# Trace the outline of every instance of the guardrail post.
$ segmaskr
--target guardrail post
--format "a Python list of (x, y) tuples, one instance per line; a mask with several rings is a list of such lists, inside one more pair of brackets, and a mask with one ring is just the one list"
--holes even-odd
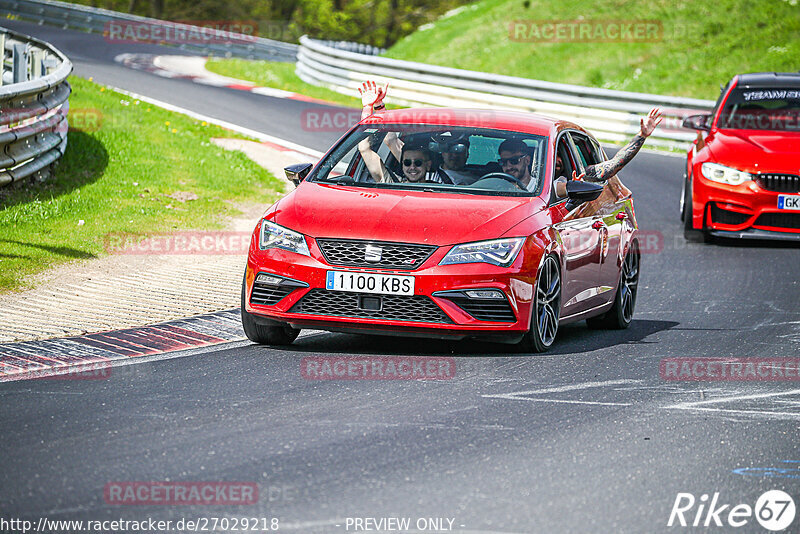
[(13, 83), (18, 83), (28, 81), (28, 67), (27, 46), (23, 44), (18, 44), (13, 46), (12, 71), (12, 77)]
[(4, 85), (3, 84), (3, 73), (5, 70), (5, 40), (6, 36), (4, 32), (0, 32), (0, 86)]
[(58, 58), (46, 55), (42, 62), (42, 66), (44, 71), (44, 75), (48, 74), (54, 69), (58, 67), (59, 63)]
[(43, 76), (45, 71), (44, 66), (44, 51), (40, 50), (34, 50), (32, 56), (32, 79), (37, 79)]

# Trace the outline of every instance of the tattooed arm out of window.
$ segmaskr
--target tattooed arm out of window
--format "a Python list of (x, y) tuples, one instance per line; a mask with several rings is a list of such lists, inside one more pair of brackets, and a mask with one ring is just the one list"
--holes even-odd
[(589, 166), (586, 170), (580, 177), (576, 177), (575, 171), (573, 171), (573, 179), (584, 179), (591, 182), (604, 182), (619, 172), (638, 152), (644, 143), (647, 137), (649, 137), (663, 118), (659, 108), (652, 108), (646, 118), (640, 119), (640, 132), (632, 139), (630, 143), (618, 151), (610, 160)]

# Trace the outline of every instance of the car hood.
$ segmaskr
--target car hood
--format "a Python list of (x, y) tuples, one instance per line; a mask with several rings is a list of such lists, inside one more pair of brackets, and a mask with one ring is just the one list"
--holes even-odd
[(753, 130), (745, 131), (732, 131), (718, 130), (708, 145), (709, 149), (717, 162), (748, 172), (784, 172), (794, 174), (800, 173), (800, 165), (797, 158), (800, 141), (800, 132), (780, 132)]
[(331, 237), (433, 244), (437, 246), (496, 238), (544, 206), (540, 198), (487, 196), (379, 189), (312, 183), (304, 183), (280, 202), (266, 217), (280, 225), (313, 237)]

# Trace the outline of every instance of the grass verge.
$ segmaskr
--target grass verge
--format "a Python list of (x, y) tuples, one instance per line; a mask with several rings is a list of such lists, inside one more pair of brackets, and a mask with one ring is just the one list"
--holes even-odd
[(309, 84), (300, 79), (295, 73), (295, 63), (290, 63), (248, 60), (242, 59), (210, 59), (206, 64), (207, 70), (222, 75), (241, 80), (249, 81), (261, 86), (270, 87), (292, 92), (342, 105), (346, 107), (361, 108), (361, 99), (347, 96), (327, 88)]
[[(737, 73), (763, 71), (797, 71), (800, 67), (800, 8), (795, 0), (775, 0), (756, 2), (749, 0), (719, 0), (715, 2), (696, 2), (665, 0), (642, 2), (627, 0), (563, 0), (555, 3), (547, 0), (483, 0), (453, 11), (433, 24), (424, 26), (400, 41), (387, 52), (387, 57), (478, 71), (557, 82), (638, 92), (716, 99), (721, 85)], [(653, 21), (662, 28), (652, 37), (633, 42), (600, 42), (593, 38), (580, 42), (524, 42), (536, 35), (534, 29), (547, 22), (579, 20), (586, 22), (612, 22)]]
[(70, 100), (70, 124), (76, 128), (68, 133), (68, 147), (53, 176), (45, 183), (26, 182), (10, 188), (0, 189), (0, 287), (0, 291), (28, 288), (27, 277), (70, 260), (95, 258), (105, 254), (104, 241), (109, 234), (146, 235), (184, 229), (221, 229), (229, 217), (242, 213), (234, 206), (257, 202), (267, 205), (276, 200), (282, 183), (240, 152), (226, 151), (210, 143), (212, 137), (242, 137), (227, 130), (135, 100), (73, 75), (70, 79), (73, 90)]

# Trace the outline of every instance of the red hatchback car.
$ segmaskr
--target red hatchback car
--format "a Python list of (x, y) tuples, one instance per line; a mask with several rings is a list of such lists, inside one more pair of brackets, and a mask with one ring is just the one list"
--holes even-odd
[[(521, 344), (525, 351), (544, 351), (553, 344), (559, 325), (586, 319), (592, 327), (626, 328), (632, 320), (637, 292), (640, 257), (632, 194), (615, 176), (604, 185), (570, 180), (566, 198), (558, 199), (552, 191), (557, 154), (563, 162), (565, 176), (607, 159), (597, 140), (576, 124), (524, 113), (445, 109), (392, 110), (366, 118), (350, 130), (315, 166), (304, 164), (286, 168), (298, 188), (269, 208), (253, 232), (242, 289), (242, 324), (249, 339), (262, 344), (291, 344), (301, 328), (455, 339), (475, 338)], [(503, 172), (498, 162), (500, 145), (507, 141), (525, 152), (503, 163), (523, 166), (524, 180)], [(364, 156), (379, 163), (388, 179), (374, 179)], [(406, 172), (405, 166), (426, 168), (425, 178)], [(446, 157), (460, 165), (457, 171), (442, 169)], [(404, 156), (391, 148), (400, 139)]]
[(722, 91), (712, 114), (691, 116), (684, 120), (684, 126), (698, 130), (698, 136), (689, 152), (681, 204), (681, 215), (687, 239), (703, 241), (710, 236), (745, 238), (800, 240), (800, 73), (755, 73), (735, 76)]

